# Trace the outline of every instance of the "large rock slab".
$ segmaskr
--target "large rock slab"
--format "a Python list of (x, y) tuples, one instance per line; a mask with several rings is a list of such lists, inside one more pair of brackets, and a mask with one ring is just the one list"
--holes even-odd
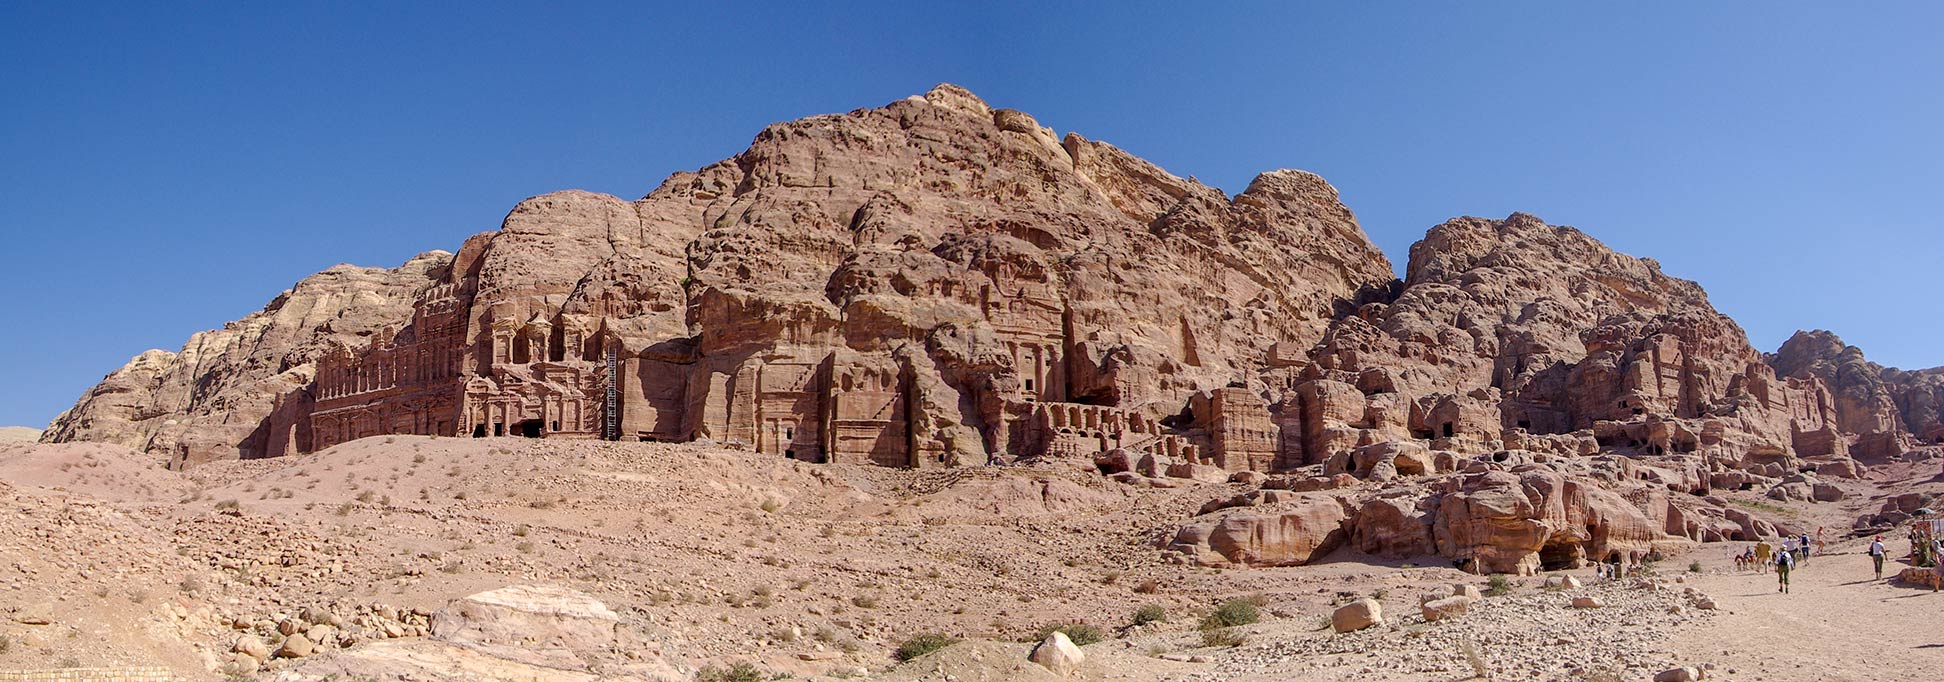
[(1299, 495), (1294, 502), (1281, 503), (1270, 508), (1244, 508), (1227, 510), (1190, 523), (1179, 529), (1168, 544), (1168, 549), (1178, 552), (1200, 565), (1292, 566), (1305, 564), (1328, 553), (1341, 545), (1347, 534), (1343, 526), (1348, 516), (1342, 503), (1331, 497), (1315, 495)]
[(584, 652), (604, 650), (616, 640), (619, 617), (603, 603), (584, 593), (555, 586), (522, 585), (481, 592), (455, 601), (431, 615), (431, 636), (446, 642), (476, 648), (516, 660), (542, 664), (580, 661)]

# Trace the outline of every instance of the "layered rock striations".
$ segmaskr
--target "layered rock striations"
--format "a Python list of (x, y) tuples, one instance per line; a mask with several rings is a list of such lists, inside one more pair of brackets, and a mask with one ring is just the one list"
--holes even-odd
[(1944, 368), (1910, 371), (1888, 368), (1867, 360), (1860, 348), (1848, 345), (1830, 331), (1799, 331), (1767, 359), (1780, 375), (1820, 381), (1833, 395), (1838, 428), (1858, 438), (1858, 454), (1876, 456), (1899, 454), (1919, 444), (1944, 444)]
[(176, 462), (276, 456), (307, 450), (316, 387), (317, 359), (338, 348), (363, 345), (412, 313), (414, 292), (430, 281), (443, 278), (452, 256), (438, 251), (423, 254), (394, 269), (337, 266), (304, 279), (256, 312), (216, 330), (197, 333), (177, 352), (153, 350), (142, 353), (87, 392), (41, 435), (44, 442), (94, 441), (114, 443), (171, 457)]
[(1025, 461), (1070, 461), (1136, 484), (1188, 479), (1250, 483), (1255, 491), (1215, 505), (1164, 542), (1197, 563), (1301, 564), (1342, 545), (1384, 556), (1441, 555), (1479, 570), (1514, 571), (1645, 556), (1672, 543), (1747, 538), (1776, 530), (1771, 523), (1702, 499), (1715, 489), (1763, 489), (1785, 498), (1824, 495), (1821, 477), (1857, 477), (1856, 455), (1893, 454), (1943, 439), (1944, 371), (1885, 370), (1825, 332), (1801, 334), (1768, 358), (1691, 282), (1533, 215), (1448, 220), (1415, 245), (1401, 281), (1326, 181), (1302, 171), (1265, 172), (1234, 197), (1077, 134), (1057, 135), (1023, 112), (993, 108), (963, 89), (948, 85), (885, 106), (770, 125), (737, 157), (671, 177), (639, 201), (573, 190), (534, 197), (513, 208), (500, 228), (388, 271), (340, 266), (303, 280), (260, 312), (192, 339), (178, 354), (151, 350), (109, 376), (47, 430), (46, 441), (108, 440), (168, 456), (175, 465), (306, 452), (378, 434), (704, 441), (807, 461), (930, 467)]
[[(942, 86), (888, 106), (770, 126), (742, 154), (692, 173), (678, 173), (638, 202), (583, 192), (559, 192), (521, 202), (498, 231), (470, 238), (452, 257), (429, 257), (357, 288), (336, 281), (375, 272), (338, 268), (306, 280), (278, 303), (228, 329), (199, 336), (180, 354), (151, 353), (117, 372), (57, 422), (51, 440), (114, 440), (168, 454), (178, 463), (309, 451), (363, 436), (393, 433), (717, 441), (811, 461), (864, 461), (897, 466), (969, 464), (1125, 447), (1235, 468), (1268, 467), (1273, 437), (1260, 404), (1236, 406), (1243, 419), (1208, 415), (1180, 428), (1162, 424), (1211, 391), (1246, 383), (1275, 352), (1312, 346), (1336, 317), (1386, 293), (1392, 270), (1327, 183), (1305, 172), (1268, 172), (1235, 198), (1074, 134), (1061, 139), (1022, 112), (991, 108), (961, 88)], [(299, 300), (336, 318), (285, 314)]]

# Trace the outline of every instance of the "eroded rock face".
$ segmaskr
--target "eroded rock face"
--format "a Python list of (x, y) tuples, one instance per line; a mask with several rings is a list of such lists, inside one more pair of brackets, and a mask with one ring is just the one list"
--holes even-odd
[[(1336, 317), (1387, 292), (1391, 268), (1324, 180), (1299, 170), (1265, 173), (1234, 198), (1076, 134), (1059, 139), (1022, 112), (992, 109), (960, 87), (944, 86), (887, 106), (772, 125), (737, 157), (671, 178), (638, 202), (583, 192), (558, 192), (521, 202), (497, 232), (475, 236), (457, 251), (392, 271), (333, 270), (308, 280), (270, 310), (193, 342), (182, 354), (146, 356), (119, 372), (57, 422), (52, 440), (111, 439), (174, 454), (183, 462), (310, 450), (377, 433), (709, 440), (807, 460), (938, 466), (1128, 449), (1231, 470), (1274, 467), (1279, 434), (1260, 392), (1234, 388), (1270, 361), (1272, 347), (1307, 348)], [(1191, 399), (1208, 409), (1164, 428), (1159, 419), (1185, 412)], [(207, 359), (214, 345), (239, 356)], [(293, 310), (328, 312), (322, 321)]]
[(390, 270), (336, 267), (303, 280), (256, 314), (193, 338), (180, 352), (148, 351), (107, 377), (48, 429), (45, 441), (107, 440), (167, 456), (175, 465), (311, 451), (379, 434), (708, 441), (806, 461), (923, 467), (1059, 460), (1145, 486), (1223, 485), (1331, 492), (1328, 497), (1232, 490), (1181, 528), (1171, 546), (1200, 563), (1302, 564), (1345, 543), (1390, 558), (1436, 553), (1488, 572), (1522, 572), (1615, 556), (1635, 559), (1658, 542), (1744, 539), (1776, 530), (1772, 522), (1693, 502), (1715, 488), (1778, 490), (1785, 498), (1838, 499), (1843, 491), (1797, 477), (1863, 478), (1867, 457), (1943, 442), (1944, 369), (1908, 372), (1879, 368), (1826, 332), (1804, 333), (1767, 358), (1691, 283), (1570, 229), (1527, 215), (1447, 220), (1414, 246), (1401, 282), (1327, 182), (1301, 170), (1265, 172), (1234, 197), (1077, 134), (1058, 135), (1021, 111), (994, 109), (964, 89), (947, 85), (885, 106), (770, 125), (738, 156), (671, 177), (638, 201), (573, 190), (532, 197), (511, 209), (500, 228)]
[(1461, 489), (1444, 497), (1437, 508), (1433, 533), (1440, 553), (1482, 573), (1532, 574), (1541, 569), (1574, 568), (1589, 560), (1623, 559), (1635, 563), (1654, 549), (1654, 543), (1665, 538), (1664, 526), (1648, 518), (1636, 505), (1592, 481), (1567, 477), (1542, 466), (1525, 465), (1508, 472), (1493, 471), (1464, 477)]
[(410, 315), (415, 290), (444, 276), (452, 256), (435, 250), (390, 270), (340, 265), (301, 280), (262, 309), (220, 329), (197, 333), (177, 352), (148, 350), (113, 372), (55, 420), (42, 437), (43, 442), (93, 441), (114, 443), (168, 457), (177, 465), (211, 460), (277, 456), (302, 451), (310, 441), (310, 406), (317, 360), (337, 346), (363, 344)]
[(1217, 512), (1213, 517), (1191, 523), (1181, 528), (1168, 544), (1168, 548), (1201, 565), (1223, 565), (1288, 566), (1301, 565), (1323, 556), (1341, 545), (1346, 535), (1344, 523), (1348, 517), (1343, 504), (1335, 498), (1318, 495), (1301, 495), (1292, 501), (1280, 503), (1271, 508), (1246, 508)]
[(1899, 454), (1919, 444), (1944, 444), (1944, 418), (1939, 417), (1944, 405), (1944, 370), (1901, 371), (1868, 361), (1860, 348), (1848, 345), (1830, 331), (1798, 331), (1768, 360), (1782, 376), (1818, 380), (1832, 392), (1839, 430), (1856, 438), (1858, 454), (1873, 456)]
[(1720, 470), (1772, 463), (1788, 468), (1802, 457), (1841, 458), (1846, 454), (1834, 427), (1835, 408), (1817, 380), (1777, 379), (1734, 322), (1712, 308), (1697, 284), (1662, 274), (1654, 261), (1619, 254), (1573, 228), (1547, 225), (1533, 216), (1518, 213), (1502, 221), (1461, 217), (1434, 228), (1414, 247), (1402, 293), (1390, 302), (1370, 304), (1332, 326), (1292, 390), (1307, 416), (1303, 460), (1317, 463), (1368, 443), (1412, 439), (1464, 455), (1511, 449), (1570, 455), (1612, 451), (1653, 455), (1699, 453)]

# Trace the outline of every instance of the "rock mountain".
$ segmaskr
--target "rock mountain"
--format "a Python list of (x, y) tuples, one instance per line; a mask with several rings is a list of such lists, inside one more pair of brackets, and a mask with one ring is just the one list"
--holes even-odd
[[(1402, 281), (1325, 180), (1300, 170), (1265, 172), (1234, 197), (1077, 134), (1057, 135), (1023, 112), (993, 108), (963, 88), (947, 85), (885, 106), (770, 125), (738, 156), (669, 178), (639, 201), (573, 190), (533, 197), (513, 208), (500, 228), (388, 270), (339, 266), (309, 277), (244, 319), (193, 337), (179, 352), (148, 351), (109, 375), (49, 426), (44, 441), (106, 441), (165, 456), (178, 468), (212, 460), (287, 456), (379, 434), (704, 441), (807, 461), (931, 467), (1074, 460), (1133, 481), (1287, 474), (1251, 499), (1216, 505), (1171, 542), (1206, 562), (1298, 563), (1340, 541), (1383, 555), (1433, 551), (1502, 571), (1648, 551), (1664, 538), (1729, 539), (1775, 530), (1742, 513), (1669, 500), (1667, 493), (1799, 484), (1801, 475), (1855, 476), (1867, 459), (1943, 441), (1944, 370), (1905, 372), (1876, 366), (1826, 332), (1802, 333), (1768, 357), (1691, 282), (1533, 215), (1449, 220), (1412, 247)], [(1446, 475), (1370, 504), (1295, 494), (1405, 476)]]

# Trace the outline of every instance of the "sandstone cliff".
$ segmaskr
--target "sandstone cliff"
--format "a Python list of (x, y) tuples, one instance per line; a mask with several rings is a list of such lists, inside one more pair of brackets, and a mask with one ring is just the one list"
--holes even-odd
[(333, 345), (362, 344), (386, 326), (410, 316), (413, 291), (443, 274), (451, 256), (435, 250), (391, 270), (340, 265), (303, 279), (258, 311), (216, 330), (197, 333), (177, 352), (154, 350), (141, 353), (82, 396), (75, 406), (59, 415), (41, 437), (43, 442), (87, 441), (113, 443), (169, 457), (174, 461), (275, 456), (295, 452), (287, 446), (294, 436), (308, 431), (310, 391), (316, 358)]
[(1678, 543), (1758, 537), (1777, 527), (1709, 497), (1713, 490), (1763, 490), (1780, 500), (1843, 494), (1821, 477), (1857, 479), (1863, 469), (1850, 455), (1890, 455), (1943, 439), (1944, 371), (1884, 370), (1825, 332), (1802, 334), (1766, 359), (1695, 284), (1534, 215), (1449, 220), (1414, 245), (1401, 282), (1326, 181), (1298, 170), (1263, 173), (1236, 196), (1175, 176), (1108, 144), (1050, 130), (1019, 110), (995, 109), (962, 88), (947, 85), (885, 106), (770, 125), (738, 156), (670, 178), (638, 201), (571, 190), (520, 201), (497, 229), (391, 270), (337, 267), (305, 279), (260, 311), (171, 352), (149, 351), (110, 375), (50, 426), (45, 441), (111, 441), (167, 457), (175, 465), (306, 452), (377, 434), (711, 442), (783, 458), (917, 468), (1028, 461), (1096, 468), (1125, 483), (1175, 487), (1181, 479), (1254, 485), (1253, 491), (1213, 503), (1167, 542), (1196, 563), (1304, 563), (1341, 545), (1391, 557), (1433, 552), (1482, 570), (1524, 572), (1596, 559), (1638, 559)]
[(1847, 345), (1831, 331), (1799, 331), (1767, 359), (1781, 375), (1821, 381), (1833, 393), (1839, 428), (1860, 439), (1859, 454), (1879, 455), (1898, 454), (1913, 446), (1914, 441), (1944, 445), (1944, 419), (1940, 419), (1940, 409), (1944, 409), (1944, 368), (1910, 371), (1888, 368), (1867, 360), (1861, 348)]
[[(522, 201), (498, 231), (472, 238), (450, 259), (422, 259), (392, 272), (337, 269), (312, 277), (257, 315), (194, 338), (180, 354), (148, 353), (112, 375), (53, 425), (48, 440), (108, 440), (167, 454), (179, 462), (303, 451), (375, 433), (598, 436), (669, 440), (710, 439), (821, 462), (847, 457), (896, 465), (978, 463), (1075, 447), (1055, 440), (1161, 441), (1158, 419), (1180, 412), (1191, 394), (1246, 381), (1275, 347), (1306, 348), (1338, 316), (1385, 293), (1392, 270), (1325, 181), (1297, 170), (1266, 173), (1233, 198), (1074, 133), (1060, 139), (1022, 112), (991, 108), (961, 88), (944, 86), (887, 106), (772, 125), (742, 154), (692, 173), (678, 173), (638, 202), (583, 192), (561, 192)], [(610, 425), (603, 394), (611, 383), (621, 394)], [(615, 353), (614, 381), (604, 364)]]

